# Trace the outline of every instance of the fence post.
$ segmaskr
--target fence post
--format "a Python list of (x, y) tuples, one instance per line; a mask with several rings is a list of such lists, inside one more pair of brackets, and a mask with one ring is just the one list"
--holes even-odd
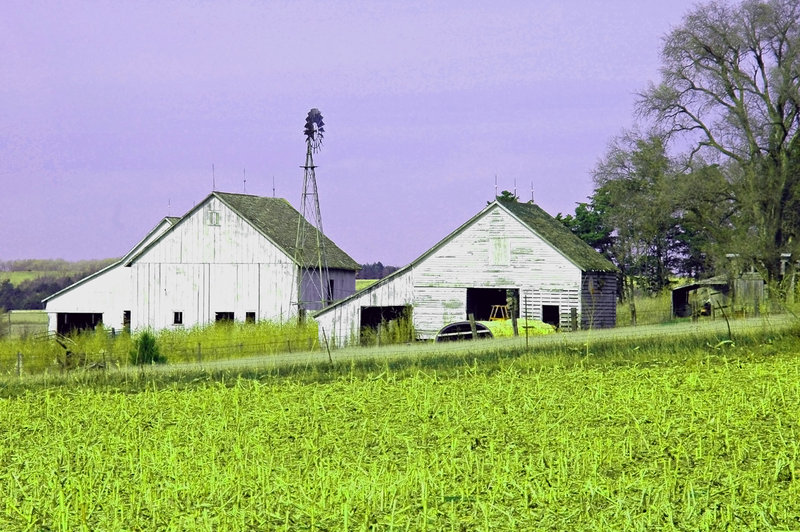
[(476, 323), (475, 318), (473, 313), (469, 313), (471, 314), (468, 314), (468, 319), (470, 326), (473, 340), (478, 338)]
[(17, 377), (21, 377), (22, 370), (23, 366), (23, 356), (21, 352), (17, 352), (17, 363), (16, 367)]
[(570, 310), (570, 323), (571, 329), (572, 331), (576, 331), (578, 330), (577, 319), (577, 310), (574, 306)]
[(526, 352), (529, 348), (529, 342), (528, 335), (529, 323), (528, 308), (527, 293), (524, 293), (523, 297), (524, 303), (524, 313), (525, 324), (524, 326), (525, 330), (526, 348)]
[(759, 301), (758, 295), (754, 295), (754, 317), (759, 317), (760, 314)]

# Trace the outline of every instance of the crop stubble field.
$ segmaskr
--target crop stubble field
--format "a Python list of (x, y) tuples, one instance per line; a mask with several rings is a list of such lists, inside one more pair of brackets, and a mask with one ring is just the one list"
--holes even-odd
[(631, 345), (623, 356), (498, 355), (491, 361), (481, 359), (405, 365), (382, 363), (233, 375), (218, 374), (171, 381), (133, 374), (130, 379), (33, 387), (0, 400), (0, 530), (239, 530), (246, 529), (559, 530), (629, 530), (800, 529), (800, 468), (797, 431), (800, 420), (800, 360), (796, 333), (705, 346), (645, 351)]

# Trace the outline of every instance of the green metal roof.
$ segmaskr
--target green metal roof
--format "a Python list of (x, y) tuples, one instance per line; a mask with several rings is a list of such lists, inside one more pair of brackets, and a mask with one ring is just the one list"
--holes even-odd
[(498, 200), (497, 203), (509, 211), (517, 218), (532, 230), (557, 249), (583, 271), (617, 271), (616, 266), (602, 255), (574, 234), (569, 229), (538, 206), (532, 203), (523, 203), (515, 201), (504, 201)]
[[(317, 229), (306, 220), (287, 200), (280, 198), (263, 197), (243, 194), (215, 192), (213, 194), (278, 246), (289, 256), (294, 259), (299, 219), (304, 224), (307, 237), (302, 256), (306, 266), (312, 267), (317, 265), (312, 261), (316, 254), (316, 237)], [(327, 236), (321, 234), (329, 269), (358, 270), (360, 265), (331, 241)]]

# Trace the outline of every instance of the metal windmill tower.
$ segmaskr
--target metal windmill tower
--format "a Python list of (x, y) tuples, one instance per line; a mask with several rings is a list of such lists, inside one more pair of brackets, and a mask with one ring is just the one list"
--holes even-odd
[(300, 215), (298, 222), (295, 252), (295, 257), (300, 273), (297, 291), (298, 318), (303, 321), (307, 310), (316, 310), (322, 308), (331, 301), (333, 296), (324, 244), (322, 218), (320, 209), (313, 154), (318, 152), (322, 144), (324, 129), (323, 117), (318, 109), (312, 108), (307, 115), (304, 131), (307, 147), (304, 169), (304, 176)]

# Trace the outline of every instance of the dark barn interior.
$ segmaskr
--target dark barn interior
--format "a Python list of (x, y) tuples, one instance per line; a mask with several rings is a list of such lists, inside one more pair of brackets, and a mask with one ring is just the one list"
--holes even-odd
[[(503, 306), (508, 305), (510, 313), (512, 305), (511, 298), (518, 300), (519, 289), (491, 288), (467, 288), (466, 303), (467, 319), (469, 314), (473, 314), (476, 321), (486, 321), (490, 320), (493, 306)], [(519, 317), (519, 305), (516, 305), (515, 311), (516, 317)]]
[(94, 329), (97, 325), (102, 324), (102, 313), (57, 313), (57, 332), (63, 335), (67, 335), (75, 331), (90, 330)]

